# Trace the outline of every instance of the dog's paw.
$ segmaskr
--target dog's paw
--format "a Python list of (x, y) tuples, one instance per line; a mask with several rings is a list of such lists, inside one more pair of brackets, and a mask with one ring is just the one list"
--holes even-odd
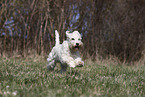
[(79, 61), (77, 67), (83, 67), (84, 66), (84, 62), (83, 61)]
[(54, 71), (54, 68), (48, 65), (47, 67), (48, 71)]

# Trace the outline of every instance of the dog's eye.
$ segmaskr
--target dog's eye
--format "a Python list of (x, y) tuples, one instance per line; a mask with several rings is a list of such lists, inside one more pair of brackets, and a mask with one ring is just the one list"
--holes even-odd
[(71, 40), (75, 40), (73, 37)]
[(82, 40), (80, 38), (77, 40)]

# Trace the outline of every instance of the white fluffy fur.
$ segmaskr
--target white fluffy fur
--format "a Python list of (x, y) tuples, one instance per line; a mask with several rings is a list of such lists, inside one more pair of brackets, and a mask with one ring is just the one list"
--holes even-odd
[(55, 41), (56, 41), (55, 45), (52, 49), (47, 59), (48, 63), (47, 68), (48, 66), (48, 70), (53, 70), (57, 62), (59, 62), (61, 65), (61, 71), (66, 71), (67, 66), (71, 67), (75, 68), (73, 67), (80, 66), (84, 66), (84, 63), (81, 58), (80, 55), (79, 50), (81, 46), (82, 48), (83, 43), (81, 41), (81, 36), (79, 32), (77, 31), (75, 31), (71, 33), (68, 32), (70, 31), (66, 31), (67, 40), (65, 40), (61, 45), (59, 39), (59, 35), (56, 29), (55, 31), (55, 39), (56, 37)]

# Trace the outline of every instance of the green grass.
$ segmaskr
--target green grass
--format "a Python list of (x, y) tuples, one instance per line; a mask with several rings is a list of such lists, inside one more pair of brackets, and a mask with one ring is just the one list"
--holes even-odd
[(122, 66), (118, 64), (106, 65), (100, 64), (94, 63), (96, 64), (85, 64), (85, 66), (81, 68), (68, 68), (66, 72), (62, 74), (59, 72), (61, 67), (57, 66), (54, 72), (48, 72), (46, 66), (46, 61), (28, 60), (16, 59), (18, 60), (10, 59), (0, 59), (0, 97), (12, 97), (16, 96), (17, 97), (81, 97), (97, 97), (95, 96), (104, 97), (137, 97), (141, 97), (145, 96), (145, 66)]

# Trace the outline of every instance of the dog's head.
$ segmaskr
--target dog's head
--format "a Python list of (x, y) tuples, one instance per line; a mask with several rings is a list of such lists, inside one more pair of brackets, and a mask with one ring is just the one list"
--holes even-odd
[(71, 33), (69, 32), (71, 31), (66, 31), (67, 41), (69, 42), (69, 46), (72, 50), (77, 51), (83, 46), (83, 44), (81, 40), (82, 40), (81, 34), (77, 31), (75, 31)]

